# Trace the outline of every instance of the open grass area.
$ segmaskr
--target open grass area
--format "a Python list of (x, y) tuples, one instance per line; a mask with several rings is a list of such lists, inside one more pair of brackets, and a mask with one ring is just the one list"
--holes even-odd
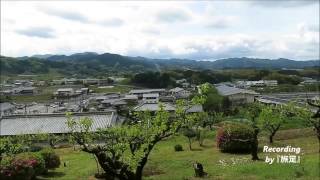
[(38, 94), (36, 95), (24, 95), (10, 96), (12, 101), (12, 102), (21, 103), (39, 102), (47, 102), (51, 100), (52, 100), (52, 94)]
[[(271, 165), (267, 164), (263, 161), (254, 162), (250, 160), (251, 156), (248, 154), (234, 154), (222, 153), (217, 149), (215, 141), (214, 132), (205, 141), (203, 147), (199, 147), (198, 142), (193, 142), (193, 151), (188, 150), (187, 139), (182, 136), (178, 136), (172, 137), (161, 142), (155, 147), (150, 156), (144, 172), (144, 179), (151, 180), (156, 180), (195, 179), (192, 164), (197, 161), (203, 164), (204, 168), (208, 175), (205, 179), (219, 179), (224, 180), (243, 179), (247, 180), (272, 179), (277, 179), (281, 180), (288, 179), (308, 179), (312, 180), (318, 178), (320, 173), (319, 166), (318, 140), (309, 127), (305, 129), (283, 130), (276, 135), (273, 147), (281, 147), (289, 145), (302, 148), (300, 164), (280, 164), (276, 163)], [(82, 152), (78, 150), (74, 151), (72, 148), (58, 149), (57, 150), (61, 157), (62, 162), (66, 162), (66, 167), (62, 165), (57, 169), (49, 173), (49, 175), (39, 179), (94, 179), (94, 175), (97, 171), (97, 167), (93, 156), (87, 153)], [(173, 146), (180, 143), (185, 150), (181, 152), (175, 152)], [(260, 159), (264, 159), (266, 155), (276, 157), (277, 153), (265, 153), (259, 152)], [(261, 148), (265, 145), (269, 145), (266, 137), (261, 137), (259, 142)]]

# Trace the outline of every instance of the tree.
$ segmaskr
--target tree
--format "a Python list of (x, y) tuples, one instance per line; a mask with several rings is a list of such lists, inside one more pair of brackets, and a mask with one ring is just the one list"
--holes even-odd
[[(95, 155), (100, 165), (107, 175), (106, 179), (135, 180), (141, 180), (143, 169), (147, 162), (150, 153), (155, 145), (163, 139), (172, 135), (178, 131), (184, 122), (184, 111), (183, 107), (178, 104), (176, 111), (172, 118), (169, 113), (164, 110), (162, 105), (160, 105), (160, 109), (154, 116), (149, 112), (145, 112), (137, 113), (136, 116), (137, 121), (133, 121), (129, 124), (102, 129), (95, 133), (90, 132), (92, 121), (86, 117), (79, 120), (74, 120), (70, 114), (67, 115), (68, 119), (67, 123), (73, 140), (80, 145), (82, 150)], [(97, 143), (98, 140), (105, 142), (102, 143)]]
[(196, 134), (197, 134), (196, 138), (199, 143), (199, 146), (203, 146), (205, 144), (203, 144), (205, 139), (208, 138), (209, 130), (209, 129), (205, 127), (203, 128), (201, 127), (197, 129)]
[(245, 116), (248, 121), (249, 119), (249, 124), (251, 125), (254, 130), (254, 134), (252, 139), (240, 140), (241, 141), (250, 141), (251, 143), (251, 150), (252, 160), (259, 160), (258, 153), (258, 135), (260, 131), (260, 129), (258, 125), (258, 118), (262, 108), (262, 105), (257, 103), (253, 103), (249, 105), (244, 109), (242, 111), (243, 115)]
[(0, 163), (2, 159), (5, 155), (9, 155), (16, 154), (22, 152), (22, 145), (19, 143), (15, 143), (15, 140), (11, 137), (1, 137), (0, 140)]
[[(302, 113), (303, 116), (307, 118), (306, 119), (308, 122), (309, 123), (313, 126), (317, 134), (318, 140), (320, 144), (320, 106), (318, 101), (318, 103), (314, 103), (309, 100), (308, 99), (308, 104), (312, 107), (318, 108), (315, 113), (311, 116), (311, 117), (310, 119), (310, 114), (306, 112)], [(319, 151), (320, 153), (320, 148)]]
[[(291, 113), (296, 115), (300, 117), (304, 120), (309, 124), (312, 125), (316, 133), (318, 139), (319, 145), (320, 143), (320, 107), (319, 103), (315, 102), (310, 102), (312, 101), (308, 100), (308, 103), (310, 106), (301, 107), (292, 106), (291, 109)], [(314, 113), (313, 113), (311, 108), (309, 107), (314, 107), (318, 108)], [(320, 145), (319, 147), (319, 154), (320, 152)]]
[(205, 100), (203, 106), (205, 111), (208, 112), (218, 112), (222, 110), (222, 107), (224, 99), (220, 94), (219, 96), (217, 89), (212, 85), (208, 83), (207, 83), (200, 85), (200, 94), (203, 96), (205, 96)]
[(196, 131), (192, 128), (183, 128), (182, 131), (183, 131), (183, 135), (188, 138), (189, 150), (192, 150), (192, 139), (196, 137), (197, 135)]
[(272, 143), (273, 143), (273, 138), (277, 131), (279, 130), (285, 119), (285, 112), (283, 107), (277, 106), (271, 107), (273, 106), (267, 106), (263, 108), (259, 116), (259, 126), (265, 129), (269, 132), (269, 142)]

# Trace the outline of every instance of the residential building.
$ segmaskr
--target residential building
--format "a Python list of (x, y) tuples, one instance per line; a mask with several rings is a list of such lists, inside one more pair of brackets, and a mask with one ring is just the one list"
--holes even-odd
[(191, 92), (186, 90), (182, 88), (176, 87), (177, 88), (170, 89), (169, 92), (170, 92), (172, 96), (176, 97), (177, 99), (182, 98), (188, 98), (191, 94)]
[(143, 94), (143, 99), (142, 99), (144, 103), (158, 103), (159, 101), (159, 94), (157, 93), (153, 93), (151, 94)]
[(4, 115), (8, 115), (12, 114), (15, 110), (16, 109), (14, 105), (8, 102), (3, 102), (5, 103), (0, 103), (0, 117)]
[(60, 96), (70, 96), (74, 95), (74, 89), (72, 88), (59, 88), (55, 93), (55, 95)]
[(307, 78), (309, 79), (303, 79), (305, 80), (300, 83), (302, 85), (310, 85), (320, 83), (320, 81), (316, 80), (317, 79)]
[(120, 93), (106, 93), (105, 96), (109, 99), (119, 99), (120, 97)]
[(147, 94), (158, 93), (160, 95), (164, 95), (166, 94), (166, 90), (164, 89), (137, 89), (129, 91), (129, 94), (133, 95), (137, 95), (140, 100), (143, 96), (143, 94)]
[(264, 80), (264, 84), (269, 87), (274, 87), (278, 85), (278, 81), (276, 80)]
[(127, 103), (134, 104), (138, 102), (138, 96), (136, 95), (132, 95), (128, 94), (126, 95), (121, 99), (123, 100), (127, 102)]
[(175, 81), (177, 85), (178, 84), (186, 83), (188, 81), (185, 79), (180, 79)]
[[(141, 104), (137, 106), (132, 110), (134, 111), (146, 111), (155, 112), (160, 110), (160, 105), (157, 103), (145, 103)], [(165, 111), (173, 112), (175, 111), (175, 107), (172, 104), (168, 103), (161, 103), (161, 104), (163, 107)]]
[(89, 92), (89, 88), (81, 88), (80, 90), (82, 94), (88, 94)]
[(128, 104), (123, 100), (121, 99), (107, 99), (102, 101), (101, 100), (102, 107), (107, 107), (116, 106), (114, 107), (119, 106), (123, 106)]
[(278, 85), (278, 81), (276, 80), (267, 80), (251, 81), (246, 81), (240, 80), (242, 81), (237, 81), (236, 83), (236, 87), (240, 88), (257, 87), (266, 87), (264, 86), (270, 87), (274, 87)]
[(254, 99), (257, 94), (258, 96), (258, 93), (254, 92), (254, 91), (232, 87), (225, 85), (220, 85), (216, 86), (216, 90), (217, 89), (219, 94), (228, 98), (233, 106), (238, 105), (250, 103), (254, 102)]
[(17, 88), (12, 88), (11, 90), (11, 94), (12, 94), (19, 95), (17, 94), (26, 95), (31, 95), (35, 93), (35, 87), (15, 87)]

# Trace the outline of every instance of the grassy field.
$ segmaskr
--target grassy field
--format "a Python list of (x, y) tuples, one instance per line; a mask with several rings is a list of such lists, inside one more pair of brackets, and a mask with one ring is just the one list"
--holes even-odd
[(51, 100), (52, 100), (52, 94), (39, 94), (35, 95), (22, 95), (14, 96), (10, 96), (12, 101), (12, 102), (21, 103), (39, 102), (47, 102)]
[[(159, 143), (151, 154), (144, 172), (144, 179), (150, 180), (195, 179), (192, 164), (197, 161), (203, 164), (204, 168), (208, 175), (205, 179), (219, 179), (224, 180), (243, 179), (247, 180), (270, 179), (277, 179), (281, 180), (288, 179), (309, 179), (311, 180), (319, 178), (319, 166), (318, 141), (311, 129), (296, 129), (294, 130), (283, 130), (278, 133), (275, 138), (275, 142), (273, 146), (285, 146), (289, 145), (302, 148), (301, 159), (301, 164), (267, 164), (263, 161), (254, 162), (250, 160), (250, 154), (233, 154), (221, 153), (216, 147), (214, 133), (206, 140), (203, 147), (199, 147), (198, 142), (193, 142), (193, 149), (191, 152), (187, 147), (187, 139), (182, 136), (176, 136)], [(61, 157), (62, 162), (67, 163), (65, 168), (62, 163), (61, 167), (52, 172), (46, 177), (39, 179), (96, 179), (92, 176), (97, 172), (97, 167), (93, 156), (89, 154), (68, 148), (57, 150)], [(181, 152), (175, 152), (173, 148), (175, 144), (182, 144), (185, 150)], [(269, 145), (266, 137), (260, 137), (260, 148), (264, 145)], [(258, 154), (262, 160), (266, 155), (274, 157), (277, 155), (272, 153), (267, 154), (262, 152)]]

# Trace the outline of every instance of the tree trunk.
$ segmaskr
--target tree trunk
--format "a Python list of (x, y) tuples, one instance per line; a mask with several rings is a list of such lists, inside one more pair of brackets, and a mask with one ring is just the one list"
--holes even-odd
[(136, 169), (135, 176), (135, 180), (141, 180), (142, 178), (143, 173), (143, 169), (147, 162), (148, 158), (149, 155), (156, 143), (160, 141), (162, 139), (157, 139), (153, 141), (155, 142), (150, 144), (149, 145), (147, 149), (146, 148), (146, 153), (145, 155), (141, 160), (137, 168)]
[(272, 144), (273, 142), (273, 138), (275, 134), (275, 132), (272, 132), (269, 137), (269, 143)]
[(318, 138), (319, 151), (319, 155), (320, 153), (320, 134), (317, 134)]
[(94, 151), (95, 156), (96, 156), (101, 167), (105, 172), (106, 176), (105, 179), (108, 180), (134, 180), (135, 178), (135, 173), (129, 170), (129, 168), (120, 162), (118, 161), (114, 161), (108, 157), (107, 157), (105, 153), (100, 151), (96, 151), (95, 153)]
[(192, 138), (188, 138), (189, 144), (189, 150), (192, 150), (192, 146), (191, 143), (192, 145), (191, 139)]
[(273, 135), (270, 135), (269, 138), (269, 143), (272, 144), (273, 142)]
[(258, 153), (258, 137), (259, 129), (257, 128), (255, 128), (254, 132), (254, 136), (252, 144), (251, 152), (252, 158), (252, 160), (259, 160)]

